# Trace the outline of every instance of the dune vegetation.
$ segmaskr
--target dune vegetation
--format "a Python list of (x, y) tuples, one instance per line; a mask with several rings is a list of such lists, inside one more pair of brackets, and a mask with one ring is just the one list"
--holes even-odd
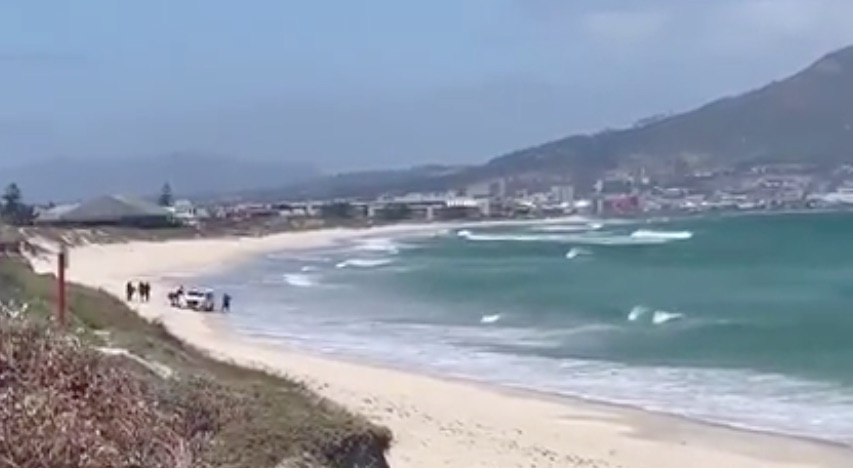
[(327, 401), (291, 379), (214, 360), (174, 338), (162, 325), (144, 320), (117, 299), (104, 292), (76, 285), (68, 285), (68, 323), (62, 328), (54, 321), (55, 283), (52, 276), (35, 274), (25, 262), (0, 256), (0, 467), (76, 466), (81, 467), (387, 467), (384, 455), (391, 442), (390, 432)]

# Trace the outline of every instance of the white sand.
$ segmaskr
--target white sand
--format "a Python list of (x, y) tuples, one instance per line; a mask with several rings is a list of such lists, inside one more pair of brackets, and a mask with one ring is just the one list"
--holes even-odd
[[(168, 286), (160, 279), (165, 275), (207, 273), (264, 252), (322, 246), (355, 235), (364, 235), (364, 231), (331, 230), (281, 234), (264, 238), (178, 241), (163, 243), (135, 243), (82, 247), (71, 251), (68, 275), (71, 281), (102, 288), (122, 298), (124, 283), (129, 279), (150, 279), (156, 294), (151, 303), (137, 307), (144, 317), (161, 319), (172, 332), (193, 345), (243, 365), (259, 365), (305, 380), (319, 393), (392, 429), (396, 440), (388, 458), (393, 468), (613, 467), (644, 468), (853, 467), (853, 453), (845, 449), (795, 439), (733, 430), (629, 409), (533, 395), (307, 355), (235, 334), (215, 315), (169, 309), (162, 294)], [(373, 234), (391, 234), (412, 228), (393, 227), (374, 229)], [(56, 267), (49, 261), (34, 261), (37, 271), (51, 271)]]

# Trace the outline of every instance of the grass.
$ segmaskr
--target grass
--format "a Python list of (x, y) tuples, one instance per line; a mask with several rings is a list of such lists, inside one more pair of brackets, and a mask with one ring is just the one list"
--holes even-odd
[[(151, 411), (136, 415), (142, 426), (137, 431), (152, 440), (171, 438), (178, 441), (171, 452), (193, 457), (193, 466), (230, 467), (277, 467), (284, 459), (311, 459), (313, 464), (303, 466), (356, 467), (386, 467), (383, 454), (391, 444), (391, 432), (349, 412), (307, 390), (302, 384), (286, 378), (216, 360), (178, 340), (159, 324), (146, 321), (117, 299), (103, 291), (72, 284), (68, 288), (69, 326), (80, 345), (71, 345), (71, 352), (59, 345), (55, 354), (77, 356), (66, 360), (69, 366), (90, 369), (84, 378), (100, 378), (97, 370), (109, 358), (89, 355), (95, 345), (123, 348), (147, 360), (169, 366), (179, 377), (167, 380), (137, 367), (131, 373), (129, 359), (110, 375), (128, 392), (116, 398), (151, 402)], [(39, 349), (50, 349), (61, 336), (53, 322), (56, 299), (55, 281), (53, 275), (37, 275), (25, 263), (0, 257), (0, 299), (28, 304), (26, 325), (18, 328), (24, 336), (46, 336)], [(44, 404), (46, 416), (66, 407), (56, 402)], [(159, 435), (145, 430), (159, 420), (165, 432)], [(115, 464), (117, 459), (110, 459), (110, 466), (170, 466), (166, 464)], [(0, 398), (4, 393), (2, 351), (0, 347)], [(52, 432), (41, 428), (42, 438)], [(50, 439), (44, 439), (40, 442), (49, 447)], [(52, 466), (15, 464), (10, 466)], [(159, 461), (169, 458), (161, 453)]]

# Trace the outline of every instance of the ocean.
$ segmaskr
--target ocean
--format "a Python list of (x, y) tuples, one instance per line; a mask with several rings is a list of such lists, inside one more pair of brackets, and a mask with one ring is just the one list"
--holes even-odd
[(304, 349), (385, 365), (513, 387), (620, 404), (722, 424), (853, 444), (853, 214), (791, 214), (644, 222), (597, 221), (456, 229), (414, 237), (361, 239), (321, 250), (270, 254), (205, 281), (235, 297), (229, 321), (242, 332)]

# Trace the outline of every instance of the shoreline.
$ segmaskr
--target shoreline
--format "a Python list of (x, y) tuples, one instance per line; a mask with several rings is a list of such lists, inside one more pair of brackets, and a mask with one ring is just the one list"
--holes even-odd
[[(570, 466), (676, 468), (690, 464), (697, 467), (850, 466), (853, 454), (845, 445), (690, 419), (682, 416), (651, 412), (640, 408), (420, 372), (388, 368), (365, 362), (313, 354), (246, 336), (229, 327), (223, 317), (171, 309), (157, 292), (151, 304), (133, 304), (143, 317), (162, 320), (172, 333), (194, 346), (241, 365), (259, 365), (306, 381), (311, 388), (348, 408), (390, 428), (396, 437), (389, 458), (392, 467), (437, 467)], [(403, 225), (357, 230), (340, 229), (277, 234), (262, 238), (184, 240), (161, 243), (143, 242), (109, 245), (91, 245), (72, 250), (69, 279), (119, 295), (126, 279), (149, 279), (158, 292), (166, 289), (163, 278), (178, 271), (190, 277), (225, 269), (264, 253), (325, 247), (367, 236), (390, 236), (432, 232), (472, 224)], [(33, 264), (39, 272), (49, 272), (53, 267), (45, 260)]]
[(654, 410), (635, 405), (576, 395), (569, 395), (507, 384), (496, 383), (469, 377), (457, 377), (426, 369), (405, 369), (402, 365), (398, 366), (373, 361), (368, 358), (351, 358), (335, 352), (324, 353), (320, 351), (298, 348), (276, 339), (256, 337), (236, 331), (219, 316), (206, 318), (210, 327), (217, 329), (219, 333), (234, 335), (261, 345), (276, 348), (286, 353), (301, 354), (318, 359), (334, 360), (356, 366), (417, 375), (456, 384), (477, 387), (487, 391), (517, 398), (533, 399), (567, 405), (582, 405), (605, 412), (614, 411), (641, 417), (652, 416), (677, 424), (688, 424), (711, 427), (717, 430), (751, 434), (773, 438), (784, 438), (835, 449), (850, 450), (853, 463), (853, 445), (837, 441), (804, 435), (787, 433), (765, 429), (703, 419), (691, 416)]

